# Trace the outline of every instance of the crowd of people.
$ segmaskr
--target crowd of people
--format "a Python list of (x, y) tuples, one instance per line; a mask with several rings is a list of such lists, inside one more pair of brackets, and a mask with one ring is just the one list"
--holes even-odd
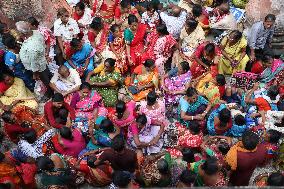
[(10, 25), (0, 22), (0, 116), (1, 120), (0, 139), (0, 188), (79, 188), (85, 186), (116, 188), (177, 187), (182, 188), (204, 186), (214, 187), (235, 186), (284, 186), (284, 155), (283, 135), (284, 131), (284, 57), (274, 55), (271, 45), (274, 33), (276, 17), (272, 14), (268, 14), (265, 19), (255, 23), (250, 28), (244, 28), (241, 22), (235, 18), (230, 9), (235, 8), (244, 9), (247, 1), (241, 0), (181, 0), (178, 5), (162, 3), (157, 0), (148, 1), (112, 0), (68, 0), (71, 12), (65, 8), (59, 8), (52, 28), (45, 27), (33, 16)]

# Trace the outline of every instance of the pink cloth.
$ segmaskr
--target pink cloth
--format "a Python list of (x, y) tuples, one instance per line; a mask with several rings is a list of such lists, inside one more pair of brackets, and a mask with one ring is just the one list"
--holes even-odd
[(74, 129), (73, 132), (73, 141), (62, 138), (64, 148), (64, 152), (60, 154), (72, 156), (77, 158), (80, 152), (84, 149), (85, 149), (86, 145), (85, 140), (82, 135), (80, 131), (78, 129)]
[(135, 122), (135, 113), (136, 103), (133, 101), (131, 101), (126, 104), (126, 110), (130, 113), (127, 119), (115, 119), (112, 114), (111, 120), (112, 118), (113, 123), (119, 127), (125, 127)]

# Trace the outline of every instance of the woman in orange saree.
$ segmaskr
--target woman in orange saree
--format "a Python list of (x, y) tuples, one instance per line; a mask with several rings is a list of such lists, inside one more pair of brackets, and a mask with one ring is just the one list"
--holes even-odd
[(144, 38), (146, 34), (147, 29), (147, 25), (138, 23), (138, 18), (134, 15), (129, 15), (128, 20), (129, 28), (125, 29), (124, 34), (124, 38), (126, 42), (126, 52), (129, 63), (131, 67), (131, 72), (137, 66), (141, 64), (142, 64), (142, 55), (144, 52)]

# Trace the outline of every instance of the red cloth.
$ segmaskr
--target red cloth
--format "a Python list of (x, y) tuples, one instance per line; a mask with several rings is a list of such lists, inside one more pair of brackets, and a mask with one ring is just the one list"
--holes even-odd
[[(121, 12), (121, 8), (122, 7), (118, 6), (115, 8), (115, 12), (114, 15), (115, 13), (114, 18), (116, 19), (120, 19), (121, 15), (122, 15)], [(131, 10), (127, 13), (135, 15), (136, 14), (138, 13), (137, 9), (132, 7), (131, 6)]]
[(257, 106), (260, 112), (261, 111), (267, 111), (271, 110), (271, 106), (270, 105), (264, 98), (260, 97), (259, 97), (255, 99), (255, 103)]
[(223, 86), (218, 86), (221, 99), (225, 94), (225, 85)]
[[(51, 126), (58, 129), (66, 125), (61, 124), (56, 122), (55, 118), (55, 114), (53, 106), (52, 101), (50, 101), (46, 103), (44, 107), (44, 113), (47, 120)], [(70, 120), (75, 120), (75, 110), (68, 104), (64, 102), (63, 107), (64, 108), (66, 108), (68, 110), (70, 118), (72, 119)]]
[(257, 74), (261, 74), (264, 70), (262, 63), (259, 61), (257, 61), (253, 63), (251, 70), (251, 72)]
[(0, 82), (0, 93), (3, 93), (10, 87), (4, 83), (5, 82)]
[(5, 123), (4, 126), (5, 132), (8, 136), (12, 142), (17, 143), (18, 141), (18, 137), (19, 135), (30, 131), (34, 129), (30, 128), (24, 128), (22, 127), (18, 124), (13, 124)]

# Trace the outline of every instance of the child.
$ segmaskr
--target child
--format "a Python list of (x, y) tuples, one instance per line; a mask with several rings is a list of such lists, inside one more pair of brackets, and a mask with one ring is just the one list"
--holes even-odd
[(142, 14), (142, 16), (141, 23), (146, 24), (148, 25), (148, 29), (153, 30), (154, 30), (154, 29), (159, 22), (160, 21), (159, 16), (152, 3), (149, 3), (147, 7), (147, 11)]
[(20, 62), (19, 51), (16, 44), (16, 39), (11, 35), (7, 34), (4, 39), (4, 45), (5, 45), (7, 49), (4, 56), (4, 60), (6, 67), (7, 65), (12, 72), (13, 70), (14, 75), (19, 78), (23, 80), (27, 88), (32, 91), (34, 90), (35, 83), (33, 79), (32, 78), (32, 72), (28, 71), (24, 68), (24, 65)]
[(116, 60), (116, 65), (115, 65), (120, 71), (123, 75), (128, 69), (128, 64), (125, 51), (125, 44), (124, 39), (122, 34), (121, 29), (118, 24), (113, 24), (110, 29), (111, 31), (108, 37), (109, 47), (110, 45), (110, 50), (115, 54)]
[(231, 135), (233, 135), (235, 137), (241, 137), (242, 135), (248, 128), (246, 124), (246, 120), (244, 116), (243, 116), (241, 111), (236, 110), (231, 110), (231, 114), (232, 113), (235, 111), (237, 112), (235, 113), (237, 114), (233, 115), (233, 119), (234, 119), (233, 125), (230, 131)]
[(266, 156), (268, 160), (275, 158), (277, 156), (279, 148), (278, 143), (280, 139), (282, 134), (278, 131), (274, 130), (268, 130), (266, 134), (264, 136), (264, 143), (266, 147), (267, 151)]

